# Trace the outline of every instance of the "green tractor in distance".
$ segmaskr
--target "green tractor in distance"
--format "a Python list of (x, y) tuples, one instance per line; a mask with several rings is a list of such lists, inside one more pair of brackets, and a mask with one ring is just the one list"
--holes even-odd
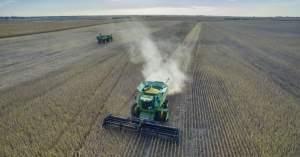
[(132, 107), (131, 109), (131, 113), (133, 117), (154, 121), (157, 121), (164, 122), (168, 121), (169, 115), (168, 104), (168, 100), (166, 99), (168, 90), (168, 86), (163, 82), (155, 81), (143, 81), (137, 88), (137, 94), (135, 98), (135, 102)]
[(108, 35), (102, 35), (100, 32), (99, 34), (96, 38), (98, 42), (98, 44), (103, 44), (108, 43), (113, 41), (113, 39), (112, 34)]

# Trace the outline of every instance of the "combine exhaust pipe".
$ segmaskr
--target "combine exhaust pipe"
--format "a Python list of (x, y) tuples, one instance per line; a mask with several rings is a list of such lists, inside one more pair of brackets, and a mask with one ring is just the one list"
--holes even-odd
[(103, 128), (118, 128), (121, 130), (126, 130), (139, 134), (147, 136), (154, 136), (159, 137), (164, 139), (168, 139), (177, 142), (175, 143), (179, 143), (179, 129), (177, 128), (161, 125), (156, 122), (147, 120), (143, 120), (135, 118), (125, 118), (113, 116), (110, 113), (108, 116), (104, 118), (102, 125)]

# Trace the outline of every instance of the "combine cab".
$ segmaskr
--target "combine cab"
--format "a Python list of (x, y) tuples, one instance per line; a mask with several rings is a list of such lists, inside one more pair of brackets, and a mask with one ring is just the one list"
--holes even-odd
[(98, 44), (103, 44), (108, 43), (113, 41), (113, 39), (112, 34), (108, 35), (103, 35), (100, 33), (96, 38), (98, 42)]
[(143, 81), (137, 88), (138, 93), (135, 98), (135, 102), (131, 108), (131, 118), (125, 118), (108, 115), (103, 121), (102, 127), (106, 128), (110, 127), (117, 128), (127, 130), (140, 134), (145, 135), (162, 137), (162, 138), (174, 140), (178, 143), (179, 141), (179, 129), (173, 127), (167, 126), (163, 123), (168, 122), (169, 116), (168, 100), (166, 99), (168, 90), (168, 86), (164, 82), (154, 81)]

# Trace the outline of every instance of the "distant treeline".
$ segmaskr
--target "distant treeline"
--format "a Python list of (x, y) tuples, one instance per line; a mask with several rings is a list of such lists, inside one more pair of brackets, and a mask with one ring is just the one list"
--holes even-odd
[(257, 18), (253, 17), (242, 18), (240, 17), (231, 17), (227, 18), (224, 18), (224, 20), (254, 20)]
[(52, 21), (69, 20), (84, 20), (82, 19), (89, 20), (99, 20), (116, 19), (121, 19), (130, 18), (130, 16), (44, 16), (38, 17), (40, 16), (32, 17), (27, 17), (11, 16), (7, 16), (5, 17), (0, 17), (0, 20), (31, 20), (35, 20), (42, 21), (40, 20), (50, 21), (48, 20)]
[(142, 19), (159, 19), (164, 18), (178, 20), (189, 20), (187, 19), (194, 20), (196, 19), (201, 20), (215, 21), (230, 20), (261, 20), (292, 21), (300, 21), (300, 17), (280, 17), (282, 16), (274, 17), (241, 17), (221, 16), (199, 16), (175, 16), (168, 15), (170, 16), (165, 16), (139, 15), (134, 15), (130, 16), (126, 15), (116, 15), (112, 16), (46, 16), (26, 17), (12, 16), (0, 17), (0, 21), (12, 21), (16, 20), (27, 21), (25, 20), (32, 21), (53, 21), (74, 20), (110, 20), (108, 19), (118, 20), (135, 18)]
[(224, 20), (269, 20), (284, 21), (300, 21), (300, 17), (225, 17)]

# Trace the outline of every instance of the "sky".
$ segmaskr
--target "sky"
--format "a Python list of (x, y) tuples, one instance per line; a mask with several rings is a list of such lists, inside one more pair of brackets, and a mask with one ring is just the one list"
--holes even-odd
[(201, 15), (224, 16), (296, 16), (300, 17), (300, 0), (0, 0), (0, 16), (61, 16), (84, 15)]

